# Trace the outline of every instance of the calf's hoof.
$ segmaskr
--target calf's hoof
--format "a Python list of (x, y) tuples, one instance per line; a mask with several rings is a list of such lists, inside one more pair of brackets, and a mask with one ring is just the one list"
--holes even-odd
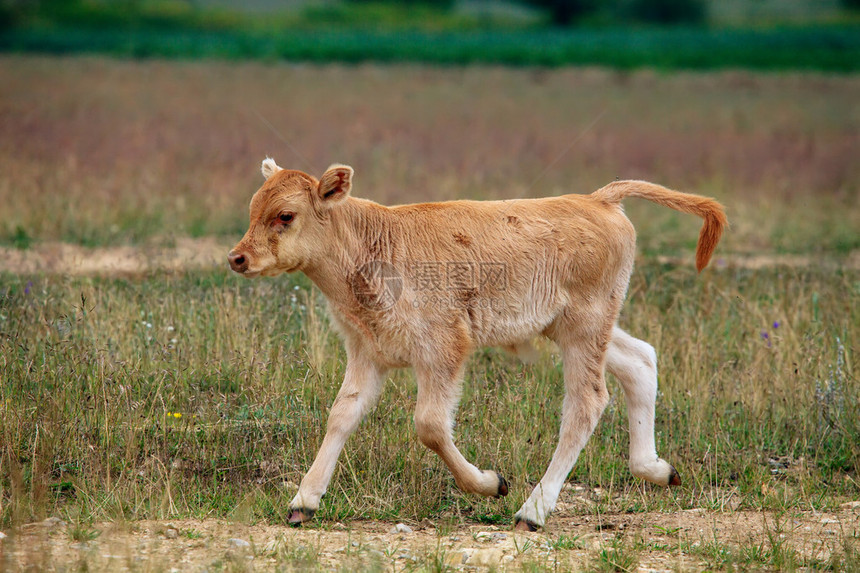
[(668, 483), (669, 486), (681, 486), (681, 479), (678, 473), (672, 465)]
[(540, 526), (528, 520), (516, 519), (514, 527), (514, 531), (534, 532), (538, 531)]
[(507, 496), (509, 491), (509, 486), (506, 480), (501, 474), (497, 472), (498, 482), (498, 487), (497, 494), (494, 496), (497, 498)]
[(310, 520), (314, 517), (315, 510), (306, 508), (291, 508), (288, 520), (289, 525), (295, 527), (299, 527), (305, 522)]

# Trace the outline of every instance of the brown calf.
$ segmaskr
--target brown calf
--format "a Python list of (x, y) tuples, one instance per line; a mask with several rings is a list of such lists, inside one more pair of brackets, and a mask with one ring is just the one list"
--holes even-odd
[(329, 415), (327, 431), (318, 454), (291, 503), (289, 522), (298, 524), (311, 518), (324, 494), (346, 440), (378, 398), (389, 368), (412, 366), (417, 374), (418, 392), (414, 421), (419, 440), (442, 457), (461, 489), (487, 496), (506, 496), (509, 484), (496, 471), (480, 470), (465, 459), (452, 440), (452, 426), (463, 379), (464, 365), (473, 348), (498, 345), (522, 354), (531, 354), (531, 341), (541, 334), (557, 344), (563, 357), (565, 393), (559, 441), (547, 471), (515, 516), (517, 528), (534, 530), (543, 524), (555, 505), (562, 486), (609, 400), (603, 374), (606, 368), (620, 380), (627, 400), (630, 432), (630, 464), (633, 474), (660, 485), (680, 484), (676, 470), (656, 454), (653, 423), (657, 384), (656, 355), (652, 346), (623, 332), (616, 325), (634, 262), (635, 233), (619, 202), (627, 196), (639, 197), (704, 218), (696, 253), (697, 269), (705, 268), (727, 222), (721, 206), (713, 199), (677, 192), (643, 181), (617, 181), (589, 195), (484, 202), (458, 201), (389, 207), (350, 196), (353, 169), (333, 164), (319, 180), (302, 172), (282, 169), (268, 158), (261, 164), (265, 182), (251, 200), (249, 230), (227, 257), (233, 270), (247, 277), (274, 276), (284, 272), (304, 272), (328, 299), (331, 315), (344, 340), (348, 358), (345, 379)]

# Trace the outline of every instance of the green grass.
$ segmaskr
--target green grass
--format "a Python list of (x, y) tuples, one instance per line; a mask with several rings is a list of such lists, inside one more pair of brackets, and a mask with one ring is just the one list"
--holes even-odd
[(445, 65), (498, 64), (521, 66), (598, 65), (624, 69), (644, 67), (674, 69), (746, 68), (776, 70), (792, 69), (849, 72), (859, 69), (860, 53), (857, 18), (850, 11), (824, 10), (830, 16), (811, 18), (801, 25), (788, 17), (781, 26), (778, 19), (763, 26), (753, 18), (734, 28), (642, 26), (610, 8), (588, 27), (563, 29), (550, 27), (544, 15), (519, 16), (485, 13), (477, 14), (418, 3), (405, 6), (395, 2), (347, 2), (302, 6), (262, 14), (169, 1), (108, 3), (64, 1), (0, 8), (0, 51), (58, 54), (96, 53), (138, 58), (175, 58), (280, 59), (319, 62), (420, 62)]
[[(321, 441), (327, 412), (343, 374), (344, 354), (314, 292), (303, 278), (247, 281), (218, 273), (151, 276), (139, 281), (1, 276), (0, 281), (0, 376), (0, 523), (3, 527), (56, 514), (80, 515), (88, 521), (210, 515), (283, 523), (288, 502)], [(860, 463), (859, 393), (854, 356), (860, 328), (860, 276), (813, 269), (709, 272), (698, 278), (692, 269), (645, 263), (636, 271), (622, 325), (657, 346), (662, 377), (657, 416), (658, 449), (679, 468), (686, 485), (678, 491), (642, 487), (626, 469), (626, 416), (620, 393), (613, 384), (615, 396), (570, 479), (610, 490), (603, 510), (631, 512), (720, 506), (729, 491), (741, 509), (826, 509), (859, 494), (855, 477)], [(411, 423), (416, 383), (408, 371), (395, 372), (382, 400), (348, 444), (318, 515), (321, 523), (358, 518), (410, 520), (451, 518), (468, 522), (507, 521), (545, 469), (555, 444), (561, 396), (560, 366), (549, 356), (536, 366), (522, 366), (495, 350), (485, 350), (471, 360), (458, 418), (457, 439), (465, 454), (479, 466), (499, 469), (512, 483), (509, 498), (485, 501), (459, 492), (441, 462), (416, 441)], [(775, 471), (768, 458), (789, 459), (788, 467)], [(538, 401), (522, 401), (524, 394), (546, 397)], [(811, 301), (818, 292), (817, 319)]]
[(609, 543), (599, 549), (593, 559), (589, 569), (594, 572), (609, 573), (625, 573), (637, 570), (638, 561), (636, 551), (619, 538), (615, 538)]
[(63, 25), (49, 26), (32, 25), (0, 31), (0, 51), (52, 54), (105, 54), (119, 57), (154, 58), (280, 59), (311, 62), (419, 62), (444, 65), (495, 64), (550, 67), (574, 65), (597, 65), (618, 68), (698, 69), (743, 68), (762, 70), (816, 70), (849, 73), (860, 69), (860, 36), (856, 25), (843, 25), (757, 29), (644, 28), (554, 30), (550, 29), (450, 31), (355, 29), (283, 29), (276, 32), (267, 31), (207, 30), (135, 27), (128, 29), (89, 29)]

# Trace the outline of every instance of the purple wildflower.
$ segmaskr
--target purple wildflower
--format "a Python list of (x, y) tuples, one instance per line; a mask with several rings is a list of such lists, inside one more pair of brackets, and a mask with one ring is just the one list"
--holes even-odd
[(32, 281), (28, 281), (27, 285), (25, 286), (24, 293), (25, 295), (29, 295), (31, 291), (31, 288), (33, 285)]
[(774, 330), (775, 329), (779, 328), (780, 325), (779, 321), (774, 321), (772, 326), (773, 326)]

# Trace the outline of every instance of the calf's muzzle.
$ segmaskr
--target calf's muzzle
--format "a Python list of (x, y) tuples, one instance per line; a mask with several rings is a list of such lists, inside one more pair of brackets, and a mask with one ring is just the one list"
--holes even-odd
[(249, 258), (242, 253), (238, 253), (232, 250), (228, 255), (228, 261), (232, 270), (238, 273), (243, 273), (247, 271), (249, 264), (248, 259)]

